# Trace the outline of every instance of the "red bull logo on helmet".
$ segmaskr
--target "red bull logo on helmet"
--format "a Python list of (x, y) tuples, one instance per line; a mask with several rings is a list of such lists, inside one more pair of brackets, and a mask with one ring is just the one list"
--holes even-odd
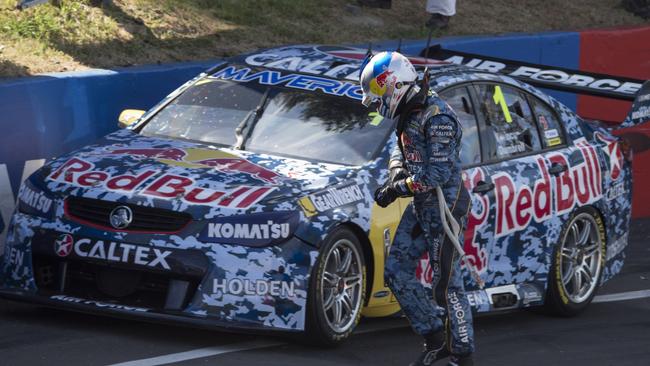
[(131, 155), (150, 158), (154, 159), (165, 164), (193, 168), (215, 169), (227, 174), (232, 173), (239, 173), (246, 174), (256, 179), (269, 183), (276, 183), (282, 176), (275, 172), (253, 163), (238, 156), (219, 150), (200, 149), (158, 148), (124, 148), (112, 150), (109, 154), (118, 154)]

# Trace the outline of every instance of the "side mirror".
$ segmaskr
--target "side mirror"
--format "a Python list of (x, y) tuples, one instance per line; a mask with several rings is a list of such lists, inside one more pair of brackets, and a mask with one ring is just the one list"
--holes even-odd
[(131, 109), (126, 109), (121, 112), (118, 119), (118, 128), (125, 128), (129, 126), (138, 120), (146, 111), (141, 110)]

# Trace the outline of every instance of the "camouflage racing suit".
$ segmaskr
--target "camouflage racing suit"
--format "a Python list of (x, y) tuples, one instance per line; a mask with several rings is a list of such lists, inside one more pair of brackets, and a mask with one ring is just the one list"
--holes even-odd
[[(438, 201), (435, 191), (436, 186), (441, 186), (447, 203), (455, 218), (464, 227), (470, 204), (470, 197), (462, 182), (459, 154), (462, 129), (453, 110), (434, 93), (429, 93), (422, 104), (403, 113), (397, 131), (400, 142), (391, 155), (391, 168), (402, 165), (408, 173), (408, 177), (399, 181), (395, 186), (401, 196), (413, 196), (413, 201), (406, 209), (397, 230), (385, 268), (386, 280), (416, 333), (424, 336), (446, 329), (447, 333), (447, 345), (451, 354), (462, 355), (472, 354), (474, 348), (471, 310), (465, 294), (459, 254), (444, 233)], [(430, 292), (416, 279), (416, 269), (424, 251), (428, 251), (433, 275), (434, 303)], [(464, 242), (461, 229), (460, 243)]]

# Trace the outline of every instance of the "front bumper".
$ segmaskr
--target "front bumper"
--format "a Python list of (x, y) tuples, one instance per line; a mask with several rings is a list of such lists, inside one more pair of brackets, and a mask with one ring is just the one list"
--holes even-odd
[(214, 330), (215, 329), (238, 333), (256, 333), (299, 332), (299, 329), (287, 329), (267, 327), (260, 323), (248, 322), (240, 322), (209, 316), (198, 316), (181, 313), (177, 314), (157, 312), (151, 309), (126, 306), (60, 295), (55, 295), (48, 297), (36, 295), (18, 290), (0, 290), (0, 298), (12, 301), (35, 304), (63, 310), (95, 315), (114, 317), (124, 319), (191, 327)]
[[(304, 331), (309, 274), (317, 255), (316, 249), (295, 237), (274, 247), (256, 248), (234, 245), (220, 245), (200, 243), (195, 236), (186, 237), (157, 235), (132, 237), (127, 235), (103, 232), (65, 222), (48, 222), (37, 217), (16, 213), (12, 219), (0, 268), (0, 297), (78, 311), (198, 326), (260, 331), (265, 330)], [(64, 257), (56, 252), (67, 239), (71, 243)]]

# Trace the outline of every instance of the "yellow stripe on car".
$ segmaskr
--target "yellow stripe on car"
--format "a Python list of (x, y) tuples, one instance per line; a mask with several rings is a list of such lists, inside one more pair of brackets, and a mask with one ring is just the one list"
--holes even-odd
[[(385, 230), (389, 230), (390, 238), (390, 243), (392, 243), (398, 225), (404, 210), (410, 201), (410, 198), (403, 198), (396, 201), (386, 208), (382, 208), (375, 204), (372, 206), (369, 237), (371, 244), (374, 270), (372, 281), (372, 287), (369, 298), (368, 306), (363, 309), (363, 316), (370, 317), (379, 317), (391, 315), (399, 311), (400, 307), (384, 281), (384, 272), (386, 248), (384, 242), (384, 234)], [(386, 294), (385, 296), (375, 297), (374, 294)]]

